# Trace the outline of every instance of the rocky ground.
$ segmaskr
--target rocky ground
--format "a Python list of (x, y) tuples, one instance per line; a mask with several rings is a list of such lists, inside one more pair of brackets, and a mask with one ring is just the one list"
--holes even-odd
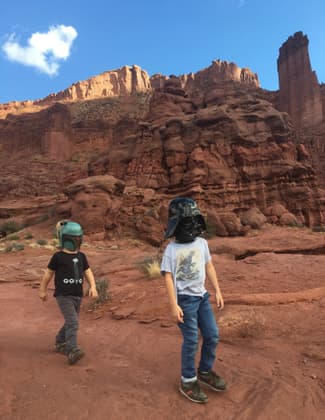
[[(7, 238), (0, 240), (0, 320), (0, 416), (1, 420), (142, 419), (197, 419), (201, 418), (231, 420), (321, 420), (325, 407), (325, 316), (325, 235), (307, 229), (266, 227), (259, 231), (252, 231), (247, 237), (210, 239), (209, 243), (225, 299), (225, 310), (216, 311), (221, 337), (215, 369), (228, 381), (228, 390), (221, 394), (208, 391), (209, 401), (206, 405), (197, 405), (185, 399), (177, 390), (180, 373), (180, 332), (171, 319), (163, 281), (160, 277), (150, 277), (143, 272), (146, 262), (160, 258), (161, 251), (132, 238), (111, 242), (99, 242), (86, 237), (83, 246), (98, 281), (108, 280), (109, 299), (98, 307), (85, 297), (81, 315), (80, 344), (87, 354), (76, 366), (69, 366), (64, 356), (53, 352), (54, 336), (62, 321), (54, 298), (50, 297), (45, 304), (38, 299), (38, 283), (53, 251), (53, 222), (49, 221), (44, 224), (18, 233), (12, 242)], [(8, 252), (13, 242), (15, 246)]]

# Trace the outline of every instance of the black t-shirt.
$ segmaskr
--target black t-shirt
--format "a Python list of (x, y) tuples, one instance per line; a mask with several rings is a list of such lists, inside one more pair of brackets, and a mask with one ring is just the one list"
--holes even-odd
[(84, 273), (89, 267), (89, 265), (85, 254), (81, 252), (73, 253), (68, 253), (61, 251), (54, 253), (47, 267), (51, 270), (55, 272), (55, 289), (54, 296), (83, 296), (83, 290), (82, 286)]

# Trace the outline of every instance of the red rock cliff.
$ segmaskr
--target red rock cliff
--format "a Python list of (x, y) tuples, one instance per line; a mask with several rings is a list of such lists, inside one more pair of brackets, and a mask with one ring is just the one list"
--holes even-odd
[(317, 125), (323, 121), (323, 105), (320, 87), (318, 82), (316, 73), (311, 69), (308, 47), (308, 37), (301, 32), (296, 32), (293, 36), (289, 37), (287, 41), (281, 46), (277, 63), (278, 67), (279, 81), (279, 109), (289, 113), (295, 125), (298, 129)]
[[(179, 76), (180, 83), (180, 87), (188, 92), (197, 89), (205, 89), (214, 85), (217, 83), (231, 81), (237, 82), (245, 85), (258, 87), (260, 86), (257, 74), (253, 73), (249, 68), (241, 68), (235, 64), (230, 62), (218, 60), (214, 60), (210, 66), (197, 72)], [(151, 81), (152, 87), (156, 89), (166, 87), (166, 81), (176, 76), (167, 77), (163, 75), (158, 74), (151, 77)]]
[(214, 62), (211, 66), (195, 74), (177, 77), (156, 76), (148, 83), (119, 82), (109, 93), (101, 87), (88, 91), (89, 83), (82, 82), (85, 87), (83, 95), (91, 91), (94, 97), (87, 96), (87, 100), (77, 100), (68, 88), (62, 96), (62, 103), (52, 104), (53, 96), (48, 97), (49, 106), (43, 101), (41, 110), (34, 105), (33, 113), (27, 113), (15, 103), (16, 114), (0, 119), (1, 164), (0, 169), (0, 199), (13, 198), (66, 194), (68, 202), (57, 210), (60, 217), (72, 217), (86, 225), (91, 232), (102, 232), (107, 235), (132, 232), (146, 239), (161, 238), (168, 200), (176, 195), (188, 195), (196, 199), (215, 228), (224, 235), (242, 234), (246, 211), (254, 209), (256, 217), (269, 217), (275, 221), (280, 217), (272, 209), (273, 203), (280, 203), (286, 219), (309, 225), (321, 225), (323, 218), (321, 199), (316, 177), (307, 152), (295, 141), (297, 137), (288, 114), (276, 110), (259, 86), (257, 76), (234, 65), (228, 66), (222, 62)]
[(132, 67), (126, 66), (116, 70), (108, 71), (84, 81), (78, 82), (74, 84), (67, 89), (58, 93), (50, 95), (42, 100), (36, 102), (36, 104), (41, 104), (52, 103), (55, 101), (71, 101), (89, 99), (108, 97), (128, 95), (149, 90), (151, 87), (149, 77), (147, 73), (138, 66), (134, 65)]

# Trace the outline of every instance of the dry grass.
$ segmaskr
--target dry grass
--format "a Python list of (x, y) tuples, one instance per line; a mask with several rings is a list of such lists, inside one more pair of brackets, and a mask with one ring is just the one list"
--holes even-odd
[(108, 280), (103, 278), (101, 278), (96, 280), (96, 287), (98, 294), (98, 298), (89, 301), (88, 306), (88, 311), (91, 312), (95, 310), (101, 306), (108, 300), (109, 300), (109, 294), (108, 290), (109, 284)]
[(143, 260), (139, 261), (136, 265), (143, 273), (144, 274), (151, 279), (157, 278), (161, 276), (160, 267), (160, 259), (157, 257), (148, 257)]
[(221, 337), (226, 339), (237, 338), (256, 338), (260, 337), (264, 335), (266, 326), (265, 323), (265, 319), (262, 314), (258, 313), (253, 309), (248, 308), (241, 311), (237, 313), (231, 313), (223, 316), (219, 318), (218, 323), (219, 327), (221, 331)]
[(150, 262), (146, 264), (145, 269), (147, 274), (149, 278), (154, 279), (152, 278), (157, 278), (161, 276), (160, 268), (160, 264), (159, 261), (155, 260), (152, 262)]

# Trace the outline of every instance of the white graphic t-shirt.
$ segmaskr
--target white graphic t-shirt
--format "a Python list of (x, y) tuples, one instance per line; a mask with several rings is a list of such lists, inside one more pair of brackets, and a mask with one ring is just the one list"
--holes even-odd
[(193, 242), (185, 243), (170, 242), (167, 246), (164, 253), (161, 265), (161, 273), (168, 272), (172, 273), (177, 294), (183, 294), (195, 296), (203, 296), (206, 292), (205, 285), (205, 276), (206, 278), (205, 266), (211, 259), (207, 241), (201, 237), (197, 237)]

